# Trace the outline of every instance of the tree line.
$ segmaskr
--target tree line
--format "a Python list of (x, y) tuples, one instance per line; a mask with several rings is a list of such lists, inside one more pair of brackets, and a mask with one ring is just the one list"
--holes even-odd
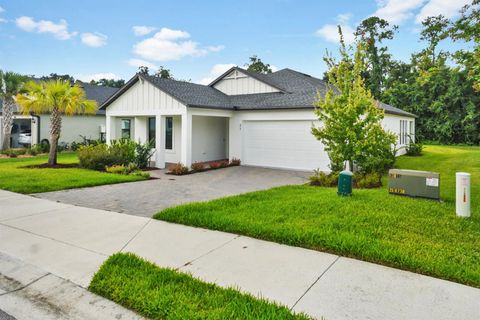
[[(448, 19), (441, 15), (427, 18), (422, 22), (422, 28), (418, 37), (426, 46), (420, 51), (412, 54), (409, 61), (394, 60), (384, 43), (394, 38), (398, 27), (378, 17), (366, 18), (357, 28), (355, 34), (357, 42), (365, 43), (365, 70), (362, 75), (366, 85), (376, 99), (417, 115), (416, 128), (416, 138), (422, 141), (433, 141), (445, 144), (480, 144), (480, 0), (476, 0), (462, 9), (457, 19)], [(440, 47), (445, 40), (460, 44), (461, 49), (451, 51)]]

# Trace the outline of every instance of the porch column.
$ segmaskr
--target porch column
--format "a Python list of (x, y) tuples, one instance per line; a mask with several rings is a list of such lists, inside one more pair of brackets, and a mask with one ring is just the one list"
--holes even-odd
[(116, 118), (108, 115), (106, 117), (106, 133), (105, 137), (107, 145), (108, 144), (110, 144), (110, 141), (115, 139), (115, 129), (116, 131), (115, 122)]
[(187, 110), (186, 114), (182, 114), (181, 119), (181, 162), (188, 167), (190, 167), (192, 163), (192, 116)]
[(155, 124), (156, 128), (155, 133), (155, 150), (156, 148), (155, 157), (155, 165), (157, 168), (164, 169), (165, 167), (165, 116), (156, 115), (155, 120)]
[(136, 116), (134, 119), (134, 128), (133, 137), (136, 142), (140, 141), (140, 143), (145, 143), (147, 140), (147, 118), (145, 117), (140, 117)]

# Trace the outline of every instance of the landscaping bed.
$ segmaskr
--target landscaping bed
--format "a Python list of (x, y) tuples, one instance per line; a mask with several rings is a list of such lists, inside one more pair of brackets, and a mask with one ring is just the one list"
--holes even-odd
[[(422, 157), (401, 157), (396, 165), (401, 168), (436, 171), (441, 173), (441, 190), (442, 202), (389, 195), (386, 188), (386, 177), (384, 187), (377, 189), (354, 189), (353, 197), (338, 197), (335, 188), (300, 186), (288, 186), (200, 203), (194, 203), (167, 209), (155, 215), (156, 219), (245, 235), (286, 244), (324, 251), (425, 274), (474, 286), (480, 287), (480, 196), (480, 147), (455, 147), (427, 146)], [(472, 173), (472, 219), (460, 219), (455, 216), (455, 171), (466, 171)]]
[(287, 307), (278, 305), (240, 292), (231, 288), (227, 289), (221, 288), (216, 285), (203, 282), (185, 274), (166, 268), (161, 268), (132, 254), (118, 253), (111, 256), (94, 276), (89, 287), (90, 291), (109, 299), (146, 317), (154, 319), (281, 319), (311, 319), (303, 314), (293, 314)]
[(91, 170), (78, 168), (78, 159), (76, 153), (69, 152), (65, 152), (58, 155), (58, 168), (43, 167), (47, 161), (48, 156), (44, 155), (40, 156), (24, 158), (12, 158), (0, 159), (0, 189), (27, 194), (54, 191), (74, 188), (87, 187), (126, 182), (145, 180), (146, 177), (134, 175), (127, 175), (113, 174)]

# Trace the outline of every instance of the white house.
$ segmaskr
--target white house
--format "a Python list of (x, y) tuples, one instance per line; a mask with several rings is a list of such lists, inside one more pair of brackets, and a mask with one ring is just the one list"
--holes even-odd
[[(237, 158), (245, 165), (303, 170), (311, 170), (317, 168), (329, 171), (329, 158), (322, 145), (311, 133), (312, 123), (318, 125), (318, 121), (313, 112), (313, 103), (318, 93), (324, 94), (327, 86), (323, 80), (289, 69), (285, 69), (269, 74), (252, 73), (238, 67), (233, 67), (207, 86), (137, 74), (126, 85), (107, 100), (101, 107), (106, 110), (106, 137), (108, 141), (122, 137), (129, 137), (136, 140), (145, 141), (155, 138), (155, 165), (160, 168), (164, 168), (166, 163), (180, 162), (188, 166), (195, 162)], [(415, 115), (385, 104), (378, 105), (385, 110), (384, 127), (398, 135), (399, 147), (408, 144), (408, 135), (414, 135)]]
[[(62, 130), (59, 142), (63, 143), (82, 142), (82, 135), (88, 139), (95, 140), (105, 136), (104, 127), (105, 129), (105, 110), (99, 109), (96, 115), (86, 115), (62, 116)], [(18, 106), (14, 118), (14, 125), (12, 129), (11, 143), (12, 147), (20, 147), (23, 145), (21, 135), (29, 137), (31, 145), (37, 144), (44, 140), (50, 140), (50, 119), (48, 114), (37, 115), (33, 114), (29, 115), (24, 115), (18, 112)], [(81, 85), (85, 92), (87, 99), (95, 100), (99, 106), (119, 89), (115, 88), (99, 86), (82, 83)], [(2, 120), (2, 102), (0, 99), (0, 129)], [(2, 142), (2, 130), (0, 130), (0, 149)]]

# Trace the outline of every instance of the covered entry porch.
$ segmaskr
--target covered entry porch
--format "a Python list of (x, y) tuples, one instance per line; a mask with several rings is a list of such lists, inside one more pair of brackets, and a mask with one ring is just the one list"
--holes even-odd
[(153, 166), (164, 169), (170, 163), (181, 163), (189, 167), (192, 163), (224, 159), (228, 158), (229, 146), (229, 116), (211, 115), (200, 112), (189, 112), (181, 114), (159, 114), (127, 116), (117, 115), (107, 115), (106, 122), (106, 137), (107, 141), (123, 138), (127, 138), (144, 143), (153, 140), (155, 145), (155, 152), (151, 160)]

